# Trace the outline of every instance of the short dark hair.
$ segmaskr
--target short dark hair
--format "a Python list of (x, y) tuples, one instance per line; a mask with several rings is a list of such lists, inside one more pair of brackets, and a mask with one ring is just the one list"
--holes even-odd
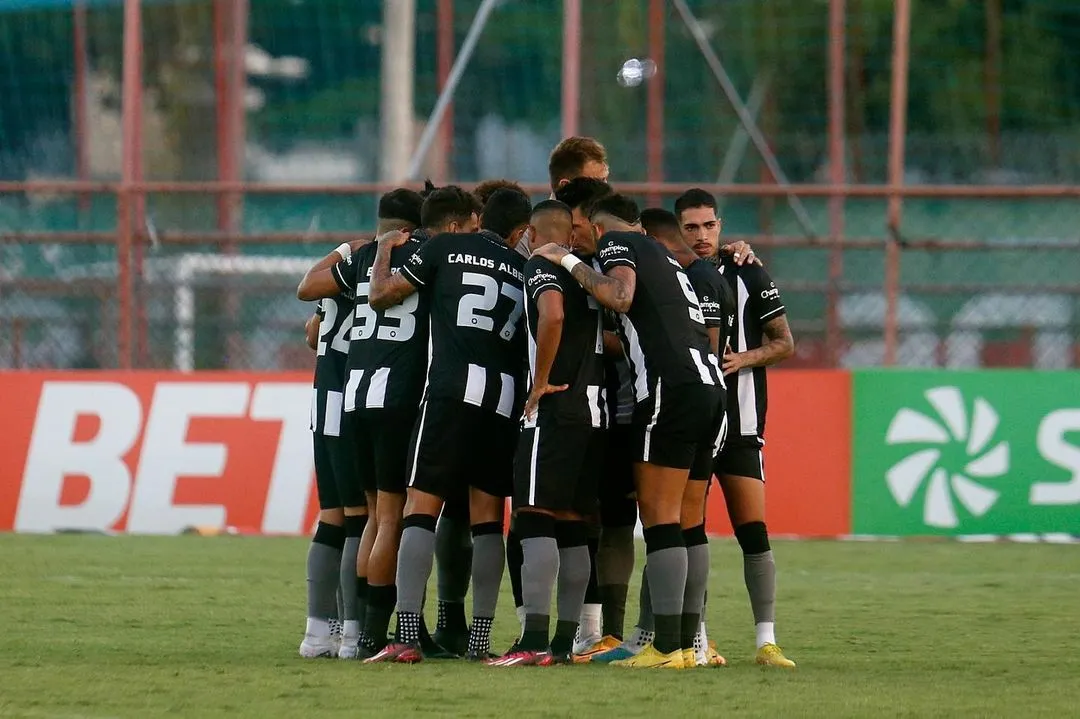
[(511, 189), (500, 189), (495, 191), (483, 208), (481, 216), (481, 223), (483, 228), (494, 232), (504, 239), (508, 239), (514, 230), (520, 226), (528, 224), (532, 211), (532, 206), (529, 197), (523, 192)]
[(532, 210), (531, 216), (535, 216), (541, 213), (555, 211), (564, 212), (567, 216), (572, 215), (572, 211), (570, 207), (561, 201), (549, 199), (541, 202), (534, 206)]
[(549, 176), (553, 190), (561, 179), (571, 180), (579, 175), (589, 161), (607, 163), (606, 151), (602, 144), (593, 138), (589, 137), (574, 136), (563, 140), (554, 148), (549, 158)]
[(692, 188), (681, 195), (676, 199), (674, 207), (676, 215), (681, 218), (682, 213), (686, 210), (701, 207), (707, 207), (716, 210), (718, 206), (715, 198), (711, 193), (699, 188)]
[(570, 181), (555, 191), (555, 199), (562, 202), (572, 209), (584, 208), (591, 203), (604, 196), (613, 194), (613, 190), (608, 183), (594, 178), (578, 177)]
[(475, 197), (458, 186), (450, 185), (432, 190), (424, 200), (421, 211), (422, 227), (427, 228), (438, 228), (455, 221), (461, 223), (468, 221), (470, 215), (478, 212), (478, 203)]
[(610, 215), (627, 223), (634, 224), (638, 222), (640, 218), (639, 209), (635, 201), (628, 197), (620, 194), (614, 193), (599, 198), (590, 203), (587, 210), (590, 221), (602, 214)]
[(679, 224), (675, 214), (663, 208), (647, 208), (641, 212), (640, 219), (642, 226), (647, 234), (654, 237), (659, 237), (665, 234), (679, 236), (680, 230)]
[(425, 198), (438, 188), (435, 185), (430, 178), (426, 178), (424, 182), (424, 186), (420, 193), (421, 197)]
[(523, 189), (518, 183), (508, 179), (492, 179), (486, 180), (480, 183), (474, 188), (473, 193), (477, 198), (481, 205), (486, 205), (494, 193), (501, 189), (509, 189), (524, 193)]
[(405, 221), (416, 227), (421, 227), (421, 210), (424, 200), (418, 192), (407, 188), (398, 188), (384, 194), (380, 199), (378, 205), (378, 219), (389, 219)]

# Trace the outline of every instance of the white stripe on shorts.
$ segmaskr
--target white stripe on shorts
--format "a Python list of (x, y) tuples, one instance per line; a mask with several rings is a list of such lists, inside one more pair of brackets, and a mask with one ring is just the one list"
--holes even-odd
[(477, 406), (482, 406), (487, 384), (487, 374), (485, 368), (474, 364), (468, 364), (468, 374), (464, 398), (464, 402)]
[(372, 374), (365, 400), (365, 408), (383, 408), (385, 405), (385, 398), (389, 373), (391, 368), (377, 368)]
[(593, 385), (589, 385), (586, 389), (587, 397), (591, 419), (591, 426), (594, 428), (599, 428), (603, 426), (601, 413), (602, 407), (601, 387)]
[(356, 395), (366, 370), (357, 370), (355, 369), (350, 371), (344, 392), (344, 411), (349, 412), (355, 411), (356, 407)]
[(536, 501), (537, 475), (537, 465), (540, 428), (537, 422), (537, 426), (533, 429), (534, 433), (530, 459), (529, 489), (527, 505), (534, 506)]
[(642, 461), (648, 462), (649, 460), (651, 445), (651, 432), (656, 426), (661, 409), (661, 382), (658, 378), (654, 395), (655, 401), (654, 411), (649, 423), (645, 429), (644, 447)]
[(416, 444), (414, 451), (414, 455), (412, 459), (412, 467), (407, 485), (412, 487), (416, 479), (418, 464), (418, 459), (422, 440), (428, 402), (425, 400), (422, 404), (422, 410), (420, 414), (419, 423), (417, 431)]

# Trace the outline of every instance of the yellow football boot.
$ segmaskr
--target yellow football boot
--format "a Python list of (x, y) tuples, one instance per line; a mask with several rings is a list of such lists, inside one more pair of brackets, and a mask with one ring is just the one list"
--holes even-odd
[(768, 643), (757, 650), (755, 660), (758, 665), (786, 668), (795, 668), (797, 663), (785, 657), (780, 648), (776, 644)]
[(577, 664), (590, 662), (595, 655), (604, 653), (621, 646), (622, 642), (614, 636), (606, 635), (584, 651), (573, 655), (573, 663)]
[(660, 653), (651, 642), (637, 655), (629, 659), (613, 662), (613, 666), (633, 668), (655, 668), (678, 669), (688, 668), (684, 660), (683, 650), (679, 649), (667, 654)]

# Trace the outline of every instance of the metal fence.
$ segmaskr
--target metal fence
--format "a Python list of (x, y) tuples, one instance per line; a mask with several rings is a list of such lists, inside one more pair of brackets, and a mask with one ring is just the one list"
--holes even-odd
[[(725, 234), (754, 242), (785, 294), (799, 349), (792, 366), (1080, 366), (1080, 7), (1069, 0), (971, 0), (941, 5), (930, 0), (738, 0), (622, 0), (618, 3), (544, 0), (394, 0), (388, 3), (347, 0), (10, 0), (0, 5), (0, 38), (9, 71), (0, 78), (0, 367), (297, 368), (311, 365), (299, 333), (310, 309), (291, 297), (301, 268), (343, 240), (372, 230), (377, 193), (403, 182), (409, 164), (440, 182), (505, 177), (522, 180), (538, 198), (546, 194), (546, 155), (561, 136), (596, 135), (610, 150), (613, 183), (648, 204), (667, 204), (688, 186), (704, 186), (721, 197)], [(615, 80), (629, 57), (653, 60), (658, 72), (637, 85)], [(412, 127), (386, 127), (404, 109)]]

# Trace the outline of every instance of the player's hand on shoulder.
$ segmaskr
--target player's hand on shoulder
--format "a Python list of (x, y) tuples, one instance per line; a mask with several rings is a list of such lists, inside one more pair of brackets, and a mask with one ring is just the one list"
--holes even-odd
[(735, 373), (744, 368), (743, 356), (738, 353), (732, 352), (729, 344), (725, 350), (722, 363), (722, 371), (725, 376)]
[(407, 242), (409, 238), (409, 234), (400, 230), (392, 230), (381, 235), (377, 238), (377, 242), (381, 245), (386, 245), (393, 248), (401, 246)]
[(537, 248), (533, 252), (533, 256), (539, 256), (549, 260), (557, 264), (566, 256), (570, 253), (568, 249), (554, 243), (549, 243)]
[(755, 264), (759, 266), (763, 266), (762, 261), (756, 255), (754, 251), (749, 244), (744, 241), (738, 241), (721, 246), (719, 252), (723, 255), (732, 256), (736, 265), (741, 266), (745, 264)]
[(569, 385), (565, 384), (561, 385), (552, 385), (546, 383), (542, 384), (535, 384), (531, 390), (525, 406), (524, 414), (525, 420), (530, 420), (535, 417), (539, 402), (543, 396), (564, 391), (568, 389)]

